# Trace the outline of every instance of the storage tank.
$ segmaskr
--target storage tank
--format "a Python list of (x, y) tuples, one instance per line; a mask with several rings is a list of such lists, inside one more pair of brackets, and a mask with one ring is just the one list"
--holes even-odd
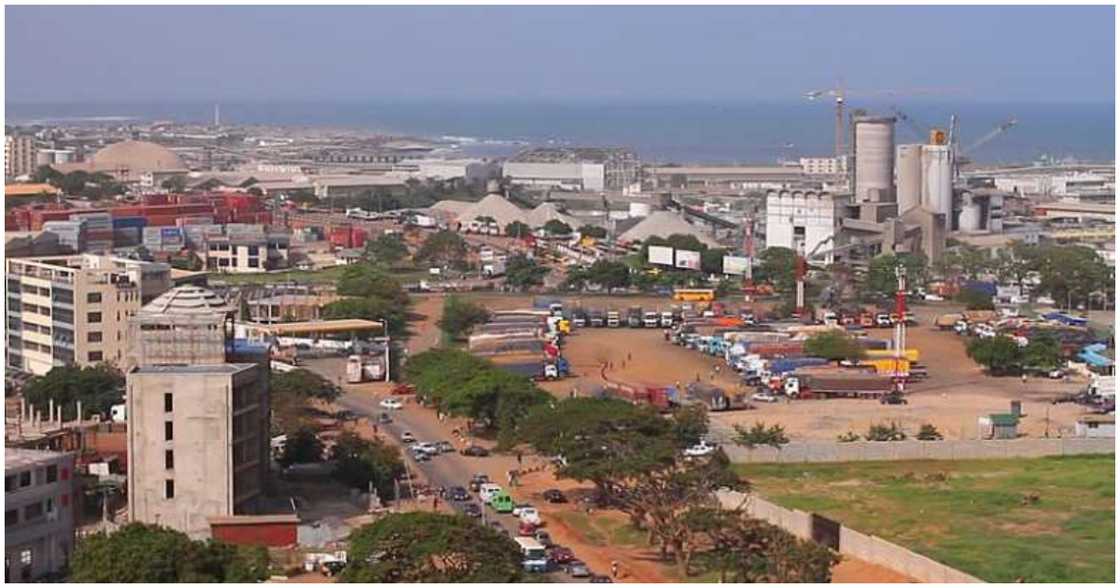
[(962, 206), (958, 225), (961, 232), (976, 232), (981, 230), (981, 205), (973, 199), (972, 193), (965, 192), (962, 197)]
[(948, 217), (952, 214), (952, 189), (951, 156), (950, 147), (943, 145), (923, 145), (922, 150), (922, 183), (921, 204), (932, 212), (944, 214)]
[(896, 191), (900, 214), (921, 205), (922, 175), (922, 166), (921, 161), (922, 145), (918, 144), (898, 145), (896, 156), (896, 172), (897, 176)]
[(894, 133), (895, 117), (857, 116), (854, 121), (855, 169), (854, 181), (855, 189), (855, 198), (856, 202), (877, 201), (893, 201)]
[(629, 204), (629, 216), (633, 218), (643, 218), (649, 216), (651, 213), (651, 205), (647, 203), (641, 203), (633, 202)]

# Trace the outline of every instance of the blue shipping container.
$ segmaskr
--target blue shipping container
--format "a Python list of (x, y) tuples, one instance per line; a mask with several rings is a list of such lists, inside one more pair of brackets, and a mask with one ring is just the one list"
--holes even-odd
[(772, 360), (769, 365), (770, 373), (779, 374), (791, 372), (801, 368), (814, 366), (827, 365), (830, 361), (824, 358), (812, 357), (803, 357), (801, 358), (785, 358)]

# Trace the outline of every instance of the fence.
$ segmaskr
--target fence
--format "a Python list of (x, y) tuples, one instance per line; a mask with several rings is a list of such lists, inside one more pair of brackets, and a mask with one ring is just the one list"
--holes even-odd
[(733, 463), (797, 463), (875, 461), (991, 459), (1115, 453), (1115, 438), (1056, 438), (1049, 439), (868, 442), (792, 442), (779, 449), (771, 447), (758, 447), (751, 449), (725, 442), (723, 449)]
[[(942, 583), (979, 583), (984, 581), (877, 537), (863, 534), (840, 525), (838, 552), (864, 561), (882, 566), (908, 576), (921, 582)], [(750, 516), (763, 520), (780, 527), (801, 538), (813, 540), (813, 515), (799, 510), (783, 508), (756, 495), (733, 492), (721, 492), (717, 495), (724, 508), (741, 508)]]

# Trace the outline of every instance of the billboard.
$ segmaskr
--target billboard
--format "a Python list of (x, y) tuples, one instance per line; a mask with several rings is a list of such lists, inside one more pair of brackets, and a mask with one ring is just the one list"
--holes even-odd
[(654, 246), (651, 245), (648, 249), (648, 262), (652, 264), (659, 264), (673, 266), (674, 252), (672, 247)]
[(736, 256), (724, 256), (722, 262), (723, 274), (744, 275), (748, 272), (750, 261), (749, 257)]
[(701, 252), (685, 250), (676, 250), (676, 260), (675, 267), (684, 269), (699, 270), (701, 266)]

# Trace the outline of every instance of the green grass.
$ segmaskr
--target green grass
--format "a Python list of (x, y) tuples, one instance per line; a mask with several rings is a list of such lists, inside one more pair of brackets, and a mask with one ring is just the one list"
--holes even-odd
[[(1115, 458), (1111, 455), (1002, 460), (874, 462), (835, 464), (780, 464), (736, 466), (762, 495), (784, 506), (825, 515), (863, 533), (876, 535), (987, 581), (1011, 583), (1022, 577), (1026, 582), (1114, 582), (1115, 549)], [(1027, 493), (1039, 496), (1037, 504), (1024, 503)]]
[(645, 547), (646, 537), (644, 532), (636, 529), (627, 523), (606, 518), (575, 512), (561, 512), (556, 515), (569, 527), (577, 531), (590, 544), (600, 546)]

